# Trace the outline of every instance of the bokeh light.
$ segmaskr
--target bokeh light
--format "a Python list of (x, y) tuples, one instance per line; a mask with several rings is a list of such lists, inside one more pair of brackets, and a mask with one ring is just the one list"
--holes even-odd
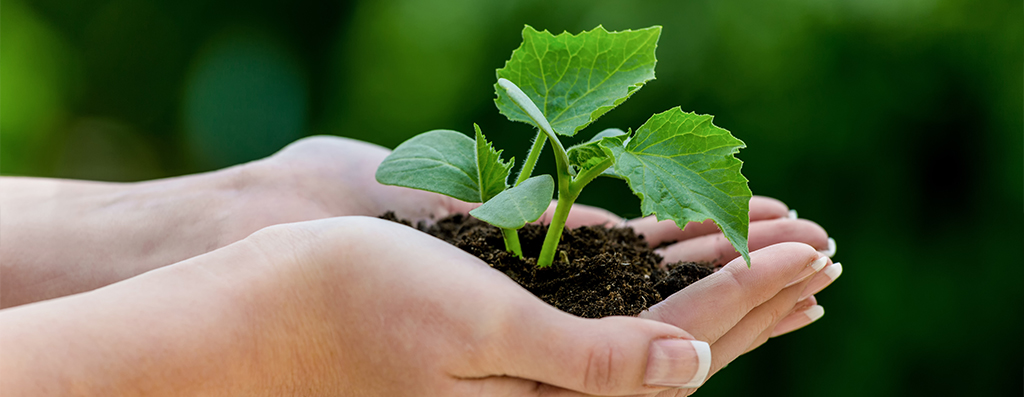
[(305, 134), (307, 126), (307, 84), (299, 64), (284, 47), (263, 34), (242, 31), (226, 33), (216, 37), (201, 51), (185, 81), (183, 108), (184, 131), (190, 149), (196, 153), (202, 165), (220, 168), (265, 157)]

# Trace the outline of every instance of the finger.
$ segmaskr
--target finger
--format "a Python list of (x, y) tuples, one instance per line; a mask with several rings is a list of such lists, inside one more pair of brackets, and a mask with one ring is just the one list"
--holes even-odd
[(489, 351), (494, 352), (486, 365), (491, 373), (536, 381), (556, 387), (594, 395), (624, 395), (656, 392), (671, 387), (698, 387), (706, 377), (711, 361), (709, 343), (693, 340), (692, 336), (681, 329), (664, 323), (631, 317), (610, 317), (599, 319), (585, 319), (566, 314), (536, 299), (514, 308), (509, 320), (503, 326), (498, 345)]
[(829, 261), (812, 247), (802, 243), (780, 243), (751, 253), (752, 266), (748, 267), (744, 261), (738, 259), (731, 262), (721, 270), (676, 293), (642, 313), (640, 317), (665, 322), (685, 329), (697, 339), (714, 343), (747, 315), (749, 311), (772, 298), (793, 281), (809, 277), (826, 266)]
[[(749, 229), (748, 247), (752, 251), (783, 242), (799, 242), (811, 245), (818, 250), (824, 250), (828, 248), (829, 240), (827, 233), (823, 228), (811, 221), (799, 219), (777, 219), (771, 220), (752, 222)], [(722, 233), (716, 233), (686, 240), (664, 247), (656, 252), (663, 256), (666, 263), (671, 263), (682, 261), (703, 263), (726, 264), (740, 255)]]
[(730, 362), (753, 347), (758, 346), (765, 341), (778, 323), (789, 315), (798, 301), (799, 294), (805, 288), (807, 281), (785, 288), (772, 298), (748, 312), (737, 324), (712, 344), (712, 375)]
[[(607, 210), (597, 207), (580, 204), (574, 204), (569, 213), (565, 226), (571, 228), (583, 226), (600, 225), (610, 227), (620, 225), (624, 223), (624, 219)], [(557, 201), (552, 200), (547, 209), (535, 223), (542, 224), (549, 224), (554, 214), (557, 203)]]
[[(639, 234), (643, 234), (651, 246), (656, 246), (668, 241), (680, 241), (719, 232), (718, 228), (710, 219), (703, 222), (690, 222), (682, 230), (672, 221), (659, 221), (653, 216), (626, 221), (626, 225), (631, 227)], [(753, 196), (750, 201), (749, 210), (750, 222), (773, 219), (784, 218), (788, 216), (788, 207), (780, 201), (772, 198), (761, 196)]]
[(779, 324), (783, 324), (785, 322), (796, 314), (800, 314), (818, 303), (813, 295), (797, 302), (786, 316), (782, 318), (779, 322), (772, 327), (763, 331), (747, 349), (744, 354), (755, 349), (760, 346), (770, 338), (779, 328)]
[(768, 337), (775, 337), (789, 333), (804, 327), (820, 319), (824, 314), (824, 308), (818, 304), (812, 295), (797, 305), (793, 312), (777, 324), (771, 331)]
[(836, 262), (824, 268), (824, 269), (813, 277), (801, 295), (800, 299), (801, 301), (821, 291), (837, 279), (842, 273), (843, 269), (841, 263)]

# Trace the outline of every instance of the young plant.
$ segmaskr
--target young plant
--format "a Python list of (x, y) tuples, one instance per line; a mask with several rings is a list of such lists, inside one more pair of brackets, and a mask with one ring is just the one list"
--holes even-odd
[[(575, 35), (564, 33), (556, 35), (527, 26), (523, 29), (523, 42), (503, 68), (497, 70), (496, 105), (510, 120), (528, 123), (540, 129), (512, 187), (506, 183), (514, 160), (504, 161), (475, 124), (475, 139), (452, 130), (434, 130), (419, 135), (398, 146), (377, 170), (376, 179), (384, 184), (409, 187), (445, 194), (464, 201), (483, 203), (469, 214), (502, 229), (507, 249), (522, 258), (517, 229), (540, 218), (550, 202), (557, 183), (557, 205), (536, 264), (541, 268), (553, 264), (558, 244), (571, 208), (585, 186), (601, 175), (623, 179), (640, 199), (642, 213), (683, 226), (692, 221), (713, 220), (744, 259), (750, 263), (747, 245), (749, 189), (746, 180), (740, 173), (742, 162), (733, 156), (745, 145), (725, 130), (713, 125), (711, 116), (684, 112), (678, 107), (654, 115), (636, 130), (606, 129), (584, 143), (565, 149), (557, 135), (570, 137), (625, 100), (654, 77), (655, 51), (662, 27), (657, 26), (645, 29), (609, 32), (602, 27)], [(551, 143), (556, 163), (555, 179), (548, 175), (532, 176), (533, 168), (547, 141)]]

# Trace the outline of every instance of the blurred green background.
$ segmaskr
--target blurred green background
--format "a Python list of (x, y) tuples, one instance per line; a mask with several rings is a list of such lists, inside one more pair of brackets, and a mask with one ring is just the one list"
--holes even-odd
[[(586, 136), (607, 127), (636, 128), (652, 114), (673, 107), (716, 115), (715, 122), (748, 143), (740, 155), (753, 192), (782, 199), (803, 216), (821, 223), (837, 241), (846, 275), (818, 297), (828, 314), (811, 328), (772, 341), (713, 378), (699, 395), (874, 396), (939, 395), (988, 396), (1021, 395), (1024, 382), (1024, 276), (1018, 255), (1024, 246), (1024, 120), (1024, 12), (1021, 1), (920, 0), (634, 1), (415, 1), (151, 0), (4, 0), (0, 17), (0, 170), (3, 174), (123, 181), (150, 179), (214, 169), (266, 156), (299, 137), (316, 134), (344, 135), (392, 147), (416, 133), (441, 127), (469, 132), (474, 121), (508, 154), (523, 158), (531, 129), (500, 117), (492, 102), (494, 74), (519, 44), (523, 23), (555, 32), (588, 30), (599, 24), (613, 30), (663, 25), (656, 80), (587, 130)], [(607, 180), (590, 189), (580, 201), (606, 207), (626, 216), (637, 216), (638, 202), (619, 180)]]

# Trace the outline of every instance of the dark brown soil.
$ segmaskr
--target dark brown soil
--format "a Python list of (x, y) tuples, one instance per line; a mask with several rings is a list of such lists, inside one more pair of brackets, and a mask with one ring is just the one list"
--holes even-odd
[[(566, 312), (583, 317), (596, 318), (617, 315), (636, 315), (675, 292), (713, 272), (709, 266), (692, 263), (677, 263), (663, 267), (658, 265), (662, 259), (647, 244), (642, 235), (638, 235), (629, 228), (610, 228), (591, 226), (564, 230), (558, 252), (554, 266), (542, 269), (535, 266), (547, 229), (547, 225), (526, 225), (519, 233), (525, 260), (521, 260), (505, 250), (500, 230), (472, 217), (458, 214), (443, 219), (431, 225), (420, 223), (418, 229), (446, 241), (484, 261), (494, 268), (504, 273), (543, 300)], [(396, 219), (392, 212), (381, 217), (411, 226), (408, 221)]]

